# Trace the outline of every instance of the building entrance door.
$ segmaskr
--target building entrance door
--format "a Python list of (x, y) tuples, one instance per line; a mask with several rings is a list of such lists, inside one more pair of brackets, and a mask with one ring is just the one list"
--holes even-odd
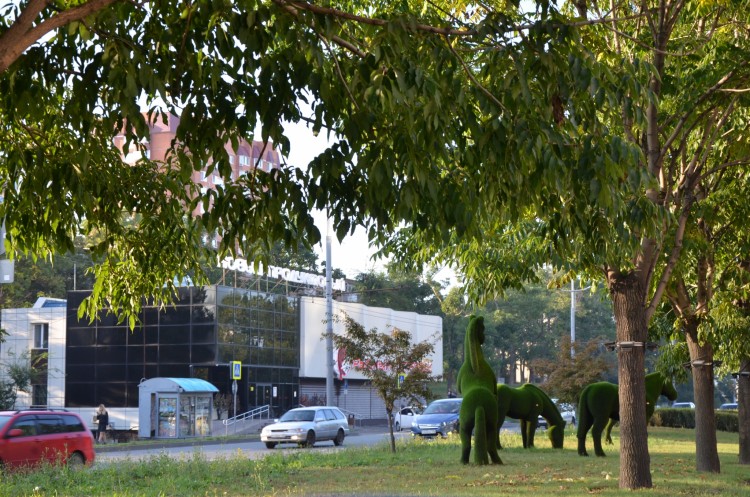
[(255, 407), (261, 407), (267, 405), (271, 406), (272, 410), (272, 389), (271, 384), (263, 384), (259, 383), (255, 385)]

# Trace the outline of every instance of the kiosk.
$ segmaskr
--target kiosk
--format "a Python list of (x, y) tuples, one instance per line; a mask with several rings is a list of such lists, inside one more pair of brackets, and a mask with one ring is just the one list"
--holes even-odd
[(215, 386), (204, 380), (196, 378), (165, 378), (144, 379), (139, 385), (139, 438), (181, 438), (211, 436), (211, 421), (213, 417), (213, 394), (219, 391)]

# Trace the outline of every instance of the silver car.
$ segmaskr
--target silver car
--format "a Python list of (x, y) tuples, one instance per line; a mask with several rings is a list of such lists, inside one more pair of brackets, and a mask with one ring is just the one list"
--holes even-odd
[(330, 440), (337, 446), (341, 445), (349, 431), (348, 423), (346, 417), (337, 407), (327, 406), (314, 406), (291, 409), (274, 423), (266, 426), (261, 431), (261, 441), (265, 443), (267, 448), (272, 449), (279, 443), (294, 443), (304, 447), (311, 447), (318, 441)]

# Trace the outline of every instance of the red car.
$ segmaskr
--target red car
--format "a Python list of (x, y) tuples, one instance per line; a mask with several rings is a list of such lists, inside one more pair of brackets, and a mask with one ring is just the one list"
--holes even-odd
[(18, 411), (0, 411), (0, 467), (13, 468), (36, 465), (40, 463), (65, 464), (72, 466), (92, 465), (95, 459), (93, 435), (78, 414), (61, 410), (20, 410)]

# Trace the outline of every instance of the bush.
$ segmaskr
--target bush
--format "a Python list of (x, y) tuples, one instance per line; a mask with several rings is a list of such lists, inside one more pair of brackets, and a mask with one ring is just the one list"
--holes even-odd
[(734, 411), (716, 411), (716, 420), (717, 430), (735, 433), (739, 432), (739, 417), (738, 412)]
[[(677, 428), (687, 428), (691, 429), (695, 428), (695, 413), (694, 409), (683, 409), (661, 408), (655, 411), (650, 421), (651, 426), (659, 426)], [(738, 412), (726, 411), (716, 411), (716, 429), (720, 431), (733, 432), (738, 432), (739, 426)]]

